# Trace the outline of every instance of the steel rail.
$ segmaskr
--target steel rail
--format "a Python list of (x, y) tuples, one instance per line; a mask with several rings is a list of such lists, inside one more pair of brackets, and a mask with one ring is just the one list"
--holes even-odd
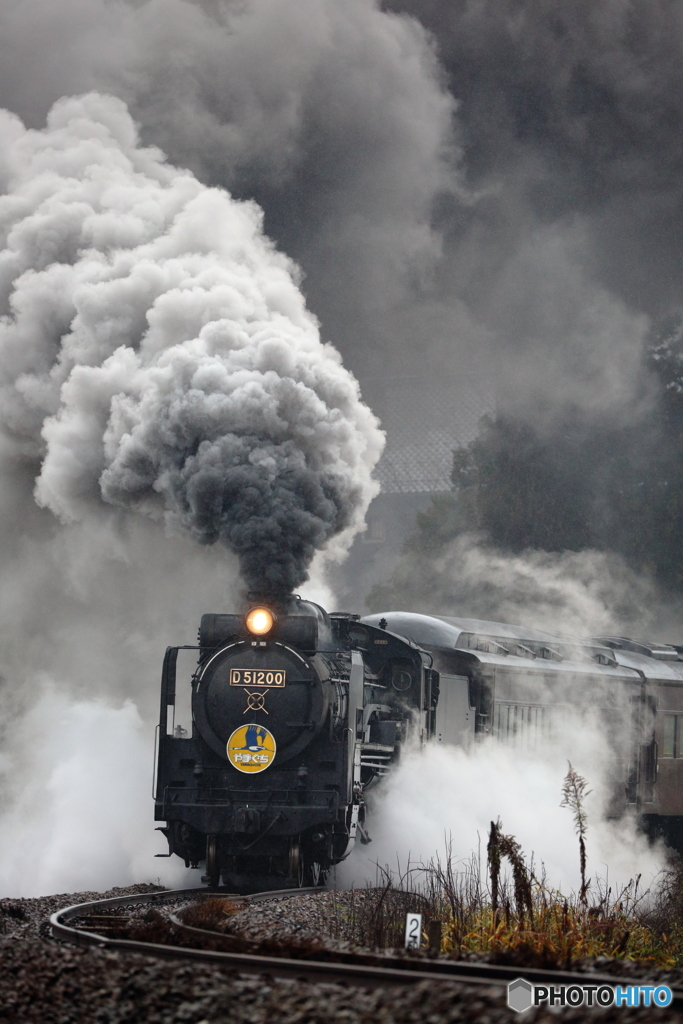
[[(637, 977), (625, 978), (603, 974), (454, 961), (403, 958), (369, 954), (341, 954), (343, 961), (321, 961), (214, 950), (207, 950), (110, 937), (96, 932), (70, 926), (67, 922), (100, 911), (144, 904), (158, 905), (196, 896), (229, 898), (239, 903), (277, 901), (326, 890), (319, 887), (268, 891), (247, 896), (236, 895), (220, 889), (203, 887), (129, 895), (69, 906), (50, 915), (50, 925), (53, 936), (74, 944), (141, 954), (159, 958), (192, 960), (223, 965), (243, 974), (253, 974), (323, 983), (343, 982), (368, 988), (389, 985), (409, 985), (421, 981), (446, 982), (505, 989), (512, 980), (522, 977), (534, 985), (555, 985), (628, 986), (647, 982)], [(170, 914), (171, 925), (178, 931), (219, 942), (223, 933), (186, 925), (178, 916), (187, 906)], [(673, 998), (670, 1008), (683, 1009), (683, 988), (672, 988)]]

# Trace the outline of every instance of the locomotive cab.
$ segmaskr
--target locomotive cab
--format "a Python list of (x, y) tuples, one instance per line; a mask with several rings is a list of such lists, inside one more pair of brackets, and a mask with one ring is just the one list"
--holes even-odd
[(170, 853), (182, 857), (188, 867), (206, 863), (205, 882), (243, 892), (322, 882), (328, 869), (349, 853), (357, 837), (368, 840), (364, 827), (364, 791), (387, 771), (411, 731), (424, 738), (433, 727), (433, 710), (439, 686), (429, 657), (412, 643), (381, 628), (362, 625), (355, 616), (329, 615), (317, 605), (294, 597), (282, 609), (258, 604), (243, 614), (210, 614), (202, 616), (197, 647), (198, 662), (191, 679), (192, 736), (173, 735), (169, 725), (176, 699), (178, 647), (167, 649), (162, 676), (155, 814), (168, 840)]

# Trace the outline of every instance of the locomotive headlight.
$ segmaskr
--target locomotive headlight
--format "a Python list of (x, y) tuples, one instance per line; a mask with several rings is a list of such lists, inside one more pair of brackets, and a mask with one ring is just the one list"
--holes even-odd
[(259, 607), (255, 607), (246, 615), (246, 625), (248, 630), (255, 635), (266, 635), (271, 629), (274, 622), (274, 618), (271, 612), (267, 608)]

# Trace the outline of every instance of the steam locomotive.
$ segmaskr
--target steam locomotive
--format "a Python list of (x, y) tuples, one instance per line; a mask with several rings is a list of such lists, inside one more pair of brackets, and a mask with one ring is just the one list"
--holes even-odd
[(205, 862), (205, 882), (243, 892), (321, 883), (331, 867), (347, 856), (357, 840), (367, 843), (364, 796), (394, 765), (407, 741), (453, 744), (467, 748), (485, 736), (531, 748), (560, 725), (568, 710), (593, 717), (612, 752), (613, 816), (635, 810), (645, 831), (683, 852), (683, 647), (612, 637), (582, 639), (499, 623), (397, 612), (361, 617), (328, 613), (315, 603), (293, 598), (282, 608), (255, 606), (245, 615), (203, 615), (199, 632), (198, 663), (191, 680), (192, 736), (173, 726), (178, 648), (167, 649), (162, 675), (155, 811), (170, 850), (192, 867)]
[(329, 615), (315, 603), (293, 597), (284, 608), (254, 607), (246, 615), (212, 614), (202, 616), (198, 642), (198, 663), (192, 678), (192, 736), (171, 726), (175, 702), (178, 648), (167, 649), (162, 675), (155, 811), (172, 853), (183, 858), (187, 866), (206, 865), (204, 880), (211, 885), (223, 883), (236, 892), (322, 883), (329, 868), (344, 858), (357, 840), (369, 841), (364, 826), (364, 792), (389, 770), (409, 736), (421, 742), (434, 733), (439, 680), (430, 656), (410, 640), (387, 632), (381, 625), (365, 625), (352, 615)]

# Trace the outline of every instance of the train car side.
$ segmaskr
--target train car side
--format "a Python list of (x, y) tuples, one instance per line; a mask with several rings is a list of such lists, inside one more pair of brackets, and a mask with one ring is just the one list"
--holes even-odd
[(584, 639), (481, 620), (461, 619), (387, 611), (362, 620), (408, 637), (431, 653), (441, 681), (435, 733), (437, 741), (467, 746), (484, 736), (533, 748), (562, 716), (588, 717), (604, 736), (612, 755), (613, 797), (610, 813), (616, 817), (630, 807), (639, 814), (644, 829), (652, 836), (663, 836), (675, 849), (683, 850), (683, 649), (608, 637)]

